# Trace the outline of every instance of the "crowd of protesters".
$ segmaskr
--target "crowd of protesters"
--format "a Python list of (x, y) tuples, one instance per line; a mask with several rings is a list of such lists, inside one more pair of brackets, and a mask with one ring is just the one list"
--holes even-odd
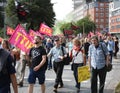
[[(36, 81), (36, 78), (38, 78), (42, 93), (45, 93), (45, 87), (46, 89), (45, 82), (45, 75), (46, 69), (44, 65), (47, 59), (48, 63), (47, 69), (49, 70), (53, 69), (56, 75), (55, 82), (53, 91), (56, 93), (58, 90), (58, 88), (60, 88), (64, 87), (64, 83), (62, 79), (62, 76), (64, 68), (63, 59), (67, 56), (67, 52), (72, 58), (72, 64), (71, 69), (73, 72), (74, 78), (76, 83), (75, 86), (77, 90), (78, 93), (80, 92), (80, 85), (81, 85), (78, 81), (77, 68), (88, 64), (90, 66), (91, 76), (91, 93), (97, 93), (97, 76), (99, 76), (100, 80), (100, 84), (99, 93), (103, 93), (106, 75), (105, 66), (109, 64), (110, 62), (112, 65), (112, 57), (117, 58), (117, 54), (119, 50), (119, 40), (117, 36), (108, 35), (104, 34), (105, 35), (100, 36), (87, 37), (80, 38), (78, 37), (73, 38), (57, 37), (54, 38), (48, 37), (43, 40), (38, 36), (34, 36), (35, 45), (32, 49), (31, 47), (29, 54), (28, 54), (16, 47), (12, 45), (10, 45), (7, 39), (3, 39), (1, 43), (1, 49), (3, 49), (9, 52), (13, 60), (11, 63), (12, 67), (14, 66), (13, 71), (12, 69), (10, 73), (14, 76), (14, 83), (12, 78), (8, 78), (13, 82), (14, 89), (14, 93), (18, 93), (17, 91), (17, 87), (15, 87), (15, 81), (21, 87), (23, 86), (24, 82), (25, 71), (26, 66), (29, 66), (30, 71), (29, 69), (28, 83), (29, 81), (28, 93), (33, 93), (33, 88)], [(4, 92), (5, 90), (6, 89), (2, 90), (1, 85), (0, 83), (0, 93), (11, 93), (9, 92)], [(105, 56), (104, 55), (103, 51), (107, 57), (107, 62), (106, 59), (102, 56)], [(14, 75), (16, 69), (16, 74), (17, 82)], [(9, 88), (8, 91), (10, 91), (10, 87), (6, 87)], [(3, 76), (0, 76), (0, 80), (1, 78)], [(62, 52), (62, 47), (63, 49), (63, 51)], [(63, 53), (64, 50), (64, 56)]]

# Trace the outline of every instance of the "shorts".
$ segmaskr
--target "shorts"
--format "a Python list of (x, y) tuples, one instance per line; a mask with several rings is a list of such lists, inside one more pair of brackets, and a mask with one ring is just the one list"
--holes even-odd
[(45, 80), (45, 71), (35, 71), (32, 69), (30, 69), (30, 73), (28, 79), (29, 84), (35, 84), (36, 80), (36, 78), (38, 78), (39, 84), (44, 84)]
[(11, 93), (10, 89), (10, 85), (5, 85), (7, 86), (0, 87), (0, 93)]

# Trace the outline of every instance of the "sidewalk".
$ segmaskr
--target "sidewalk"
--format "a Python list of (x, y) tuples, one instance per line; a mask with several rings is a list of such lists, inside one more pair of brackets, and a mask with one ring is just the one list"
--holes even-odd
[(106, 81), (107, 82), (105, 86), (105, 93), (114, 93), (115, 88), (120, 81), (120, 73), (119, 75), (120, 71), (120, 55), (119, 53), (118, 59), (114, 59), (113, 57), (113, 68), (111, 72), (108, 72), (107, 76)]
[[(114, 59), (113, 57), (113, 67), (112, 71), (107, 73), (106, 83), (105, 85), (105, 89), (104, 93), (114, 93), (114, 90), (116, 86), (120, 81), (120, 73), (119, 75), (120, 71), (120, 55), (119, 53), (119, 57), (118, 59)], [(58, 93), (76, 93), (76, 90), (74, 86), (75, 84), (75, 80), (74, 80), (72, 71), (70, 69), (70, 64), (69, 66), (65, 66), (63, 74), (64, 88), (58, 89)], [(46, 93), (54, 93), (53, 90), (54, 81), (55, 77), (55, 74), (53, 70), (47, 70), (46, 75)], [(90, 93), (90, 80), (88, 80), (81, 83), (81, 89), (80, 93)], [(24, 83), (24, 87), (20, 87), (22, 88), (19, 87), (19, 91), (18, 93), (27, 93), (28, 84), (27, 79), (28, 73), (29, 73), (28, 69), (26, 69), (26, 73)], [(40, 91), (40, 87), (37, 83), (37, 81), (34, 88), (34, 92), (32, 93), (41, 93)], [(13, 93), (13, 89), (12, 92), (10, 93)]]

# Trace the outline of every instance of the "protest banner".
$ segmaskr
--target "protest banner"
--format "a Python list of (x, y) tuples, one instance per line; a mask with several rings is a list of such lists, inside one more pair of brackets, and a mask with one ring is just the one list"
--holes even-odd
[(12, 27), (7, 26), (7, 35), (13, 35), (14, 31), (14, 29), (10, 28)]
[(90, 78), (90, 75), (89, 66), (81, 66), (83, 67), (78, 67), (78, 82), (81, 82), (86, 80)]
[(27, 52), (28, 52), (31, 47), (34, 46), (34, 45), (30, 39), (27, 33), (26, 33), (24, 28), (20, 25), (16, 27), (18, 28), (15, 29), (15, 31), (11, 37), (10, 36), (9, 42), (22, 50), (22, 51)]
[(46, 35), (51, 36), (52, 36), (52, 32), (53, 30), (51, 28), (46, 25), (42, 23), (40, 26), (39, 32)]

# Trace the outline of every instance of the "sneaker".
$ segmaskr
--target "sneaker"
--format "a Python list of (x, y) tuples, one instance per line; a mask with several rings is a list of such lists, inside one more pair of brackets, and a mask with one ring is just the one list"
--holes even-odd
[(59, 85), (58, 88), (63, 88), (64, 85)]
[(77, 93), (81, 92), (80, 91), (79, 87), (78, 89), (77, 87)]
[(19, 87), (23, 87), (23, 83), (19, 83), (17, 84)]
[(52, 90), (56, 93), (57, 93), (57, 88), (55, 88)]

